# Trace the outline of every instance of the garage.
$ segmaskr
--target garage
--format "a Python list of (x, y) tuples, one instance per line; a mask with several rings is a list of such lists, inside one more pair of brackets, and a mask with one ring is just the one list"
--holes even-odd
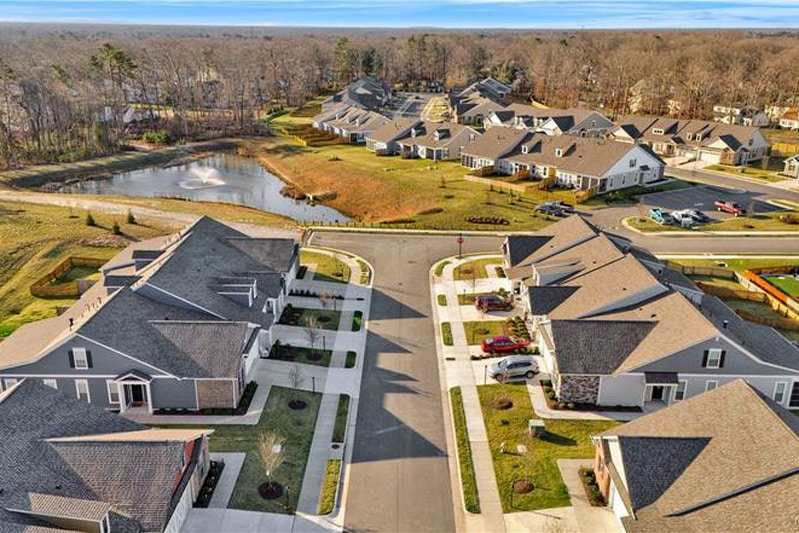
[(721, 155), (717, 152), (705, 151), (699, 150), (697, 159), (698, 160), (714, 164), (720, 163)]

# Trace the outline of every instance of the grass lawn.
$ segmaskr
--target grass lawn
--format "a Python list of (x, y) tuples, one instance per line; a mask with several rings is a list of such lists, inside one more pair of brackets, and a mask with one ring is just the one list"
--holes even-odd
[(345, 369), (346, 368), (351, 368), (355, 367), (357, 359), (357, 355), (356, 352), (352, 351), (348, 351), (346, 355)]
[(736, 280), (702, 275), (690, 275), (688, 276), (692, 281), (705, 283), (716, 287), (734, 290), (747, 290), (742, 286)]
[[(141, 217), (138, 225), (126, 224), (124, 214), (114, 215), (102, 213), (92, 213), (99, 226), (91, 227), (85, 225), (86, 211), (62, 207), (12, 202), (0, 202), (0, 337), (6, 337), (22, 324), (55, 316), (56, 306), (67, 306), (73, 304), (76, 299), (43, 299), (33, 297), (29, 291), (29, 286), (69, 256), (79, 256), (104, 259), (110, 259), (129, 244), (130, 240), (141, 240), (169, 233), (180, 228), (159, 221)], [(110, 231), (115, 218), (121, 225), (123, 236), (115, 236)]]
[(303, 327), (311, 317), (316, 318), (319, 329), (332, 330), (338, 330), (340, 321), (341, 311), (326, 309), (320, 309), (300, 308), (294, 307), (294, 311), (300, 311), (300, 315), (296, 325)]
[(479, 259), (464, 263), (454, 269), (453, 275), (455, 280), (462, 280), (481, 279), (488, 278), (489, 276), (487, 269), (502, 265), (502, 258), (498, 256), (495, 257)]
[[(478, 392), (485, 423), (501, 500), (504, 512), (544, 509), (570, 505), (570, 499), (556, 463), (557, 459), (593, 458), (594, 448), (589, 436), (617, 426), (619, 422), (609, 421), (562, 420), (546, 420), (546, 435), (542, 438), (531, 438), (526, 432), (529, 418), (537, 418), (533, 411), (525, 384), (479, 386)], [(513, 494), (511, 504), (512, 484), (518, 480), (530, 480), (535, 488), (527, 494)], [(513, 401), (513, 407), (503, 410), (494, 409), (493, 404), (494, 399), (505, 395)], [(527, 454), (517, 454), (517, 444), (524, 444), (527, 448)], [(504, 441), (508, 453), (501, 453), (500, 446)]]
[[(358, 145), (338, 145), (315, 147), (302, 147), (286, 136), (250, 142), (249, 149), (263, 165), (307, 193), (318, 196), (324, 194), (336, 195), (328, 204), (355, 219), (366, 223), (397, 220), (412, 220), (408, 227), (423, 229), (516, 230), (534, 230), (546, 226), (550, 221), (530, 215), (534, 206), (544, 201), (560, 199), (574, 203), (573, 191), (544, 192), (533, 190), (521, 197), (498, 191), (502, 184), (493, 185), (494, 193), (487, 185), (465, 181), (467, 170), (455, 161), (436, 162), (416, 159), (405, 160), (399, 157), (379, 157)], [(466, 222), (468, 216), (497, 217), (509, 220), (509, 225), (498, 226)]]
[(437, 299), (438, 305), (445, 306), (447, 305), (447, 299), (446, 295), (442, 294), (438, 294), (440, 295), (437, 295)]
[(768, 167), (764, 170), (760, 161), (752, 163), (744, 167), (719, 164), (711, 165), (705, 168), (707, 170), (725, 173), (735, 177), (744, 177), (761, 179), (772, 182), (785, 180), (790, 178), (778, 174), (784, 167), (783, 162), (785, 158), (777, 157), (770, 157), (768, 161)]
[[(309, 347), (301, 347), (291, 346), (289, 349), (286, 344), (282, 344), (279, 349), (273, 349), (270, 358), (277, 360), (287, 361), (325, 367), (329, 367), (332, 356), (332, 350), (323, 350), (317, 346), (313, 350)], [(318, 340), (316, 344), (321, 344)]]
[(443, 269), (449, 264), (450, 264), (450, 261), (446, 260), (437, 264), (435, 270), (435, 275), (440, 277), (443, 273)]
[(66, 283), (77, 280), (100, 280), (102, 277), (98, 268), (82, 266), (74, 266), (52, 281), (53, 286), (54, 285)]
[(302, 250), (300, 254), (300, 261), (302, 265), (310, 265), (315, 264), (316, 268), (313, 279), (317, 281), (322, 281), (344, 283), (348, 283), (350, 279), (351, 273), (349, 266), (343, 261), (330, 255), (310, 251), (306, 250)]
[(445, 346), (453, 346), (453, 340), (451, 326), (450, 322), (441, 322), (442, 337), (442, 341)]
[(455, 387), (450, 390), (450, 396), (453, 414), (456, 441), (463, 495), (466, 511), (473, 513), (480, 513), (480, 505), (468, 432), (460, 387)]
[(773, 266), (799, 266), (799, 254), (795, 257), (777, 257), (772, 259), (766, 258), (728, 258), (706, 259), (670, 259), (670, 261), (684, 265), (691, 266), (717, 267), (726, 268), (737, 271), (741, 271), (753, 268), (759, 268)]
[[(285, 461), (273, 476), (276, 481), (289, 488), (289, 499), (291, 510), (295, 510), (310, 449), (322, 395), (273, 386), (270, 391), (264, 410), (257, 425), (214, 425), (214, 432), (209, 440), (211, 452), (245, 452), (246, 456), (242, 470), (237, 480), (229, 508), (262, 512), (287, 513), (284, 496), (276, 500), (265, 500), (257, 493), (258, 486), (265, 481), (262, 464), (258, 453), (259, 437), (266, 432), (274, 432), (285, 438)], [(291, 410), (287, 404), (293, 397), (308, 403), (307, 409)], [(167, 426), (172, 427), (206, 427), (202, 426)]]
[(362, 285), (368, 285), (371, 279), (371, 269), (367, 263), (360, 259), (356, 259), (356, 261), (359, 266), (361, 270), (360, 283)]
[(326, 473), (324, 480), (319, 504), (317, 514), (324, 515), (331, 513), (333, 510), (340, 476), (341, 464), (341, 460), (335, 459), (328, 461)]
[(346, 435), (346, 431), (349, 407), (350, 403), (350, 395), (340, 395), (338, 401), (336, 416), (333, 434), (332, 438), (332, 442), (336, 443), (343, 442)]
[(353, 320), (351, 329), (355, 332), (360, 331), (362, 324), (363, 312), (359, 310), (354, 312)]
[(799, 231), (799, 224), (788, 224), (779, 220), (780, 214), (790, 214), (797, 218), (799, 213), (792, 211), (784, 211), (776, 213), (759, 214), (749, 217), (737, 217), (696, 226), (692, 229), (671, 225), (659, 225), (646, 216), (643, 220), (636, 217), (629, 217), (626, 222), (632, 227), (645, 232), (693, 231), (728, 231), (733, 232), (738, 231), (743, 232), (750, 231), (786, 231), (790, 232)]
[(502, 328), (504, 321), (497, 320), (495, 321), (471, 321), (463, 323), (468, 345), (479, 345), (484, 338), (505, 334), (503, 327)]
[(799, 298), (799, 281), (795, 278), (791, 276), (767, 276), (766, 279), (784, 293), (794, 298)]

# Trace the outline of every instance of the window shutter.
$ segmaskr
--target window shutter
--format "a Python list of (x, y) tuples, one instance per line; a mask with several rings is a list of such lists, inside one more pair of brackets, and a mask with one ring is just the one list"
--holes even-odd
[(722, 350), (720, 355), (719, 364), (719, 368), (723, 368), (724, 366), (726, 351)]
[(68, 353), (69, 360), (69, 364), (70, 368), (75, 368), (75, 360), (74, 355), (72, 350), (69, 350)]
[(90, 350), (86, 350), (87, 366), (89, 368), (93, 368), (92, 357), (91, 351)]
[(708, 358), (709, 354), (709, 350), (705, 350), (703, 354), (703, 358), (702, 365), (703, 368), (707, 368)]

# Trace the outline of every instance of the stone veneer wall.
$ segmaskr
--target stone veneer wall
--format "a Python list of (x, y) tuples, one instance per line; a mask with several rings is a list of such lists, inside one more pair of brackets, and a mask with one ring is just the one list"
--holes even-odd
[(558, 399), (562, 402), (584, 403), (596, 405), (598, 401), (598, 395), (600, 383), (600, 376), (585, 376), (559, 375), (560, 382)]
[(198, 404), (198, 409), (211, 408), (231, 408), (235, 409), (237, 406), (234, 397), (234, 391), (235, 381), (227, 379), (219, 379), (217, 380), (210, 379), (206, 380), (196, 380)]

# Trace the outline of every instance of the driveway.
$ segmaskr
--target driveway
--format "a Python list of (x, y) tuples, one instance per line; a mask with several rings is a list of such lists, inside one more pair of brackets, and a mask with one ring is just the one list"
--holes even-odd
[[(429, 277), (429, 269), (438, 259), (458, 253), (454, 236), (433, 236), (402, 234), (321, 233), (313, 235), (312, 244), (346, 250), (362, 256), (375, 267), (374, 286), (352, 461), (346, 496), (344, 524), (349, 531), (443, 532), (456, 530), (456, 506), (451, 485), (447, 450), (445, 410), (433, 329)], [(464, 251), (497, 251), (502, 241), (501, 237), (465, 237)]]
[(646, 205), (658, 207), (671, 211), (686, 209), (697, 209), (704, 212), (713, 218), (724, 219), (733, 216), (726, 213), (717, 213), (713, 203), (718, 200), (727, 200), (737, 202), (748, 210), (753, 206), (754, 212), (759, 214), (770, 213), (783, 210), (783, 208), (767, 203), (763, 195), (756, 192), (732, 192), (728, 189), (712, 186), (698, 186), (664, 192), (644, 195), (640, 198)]

